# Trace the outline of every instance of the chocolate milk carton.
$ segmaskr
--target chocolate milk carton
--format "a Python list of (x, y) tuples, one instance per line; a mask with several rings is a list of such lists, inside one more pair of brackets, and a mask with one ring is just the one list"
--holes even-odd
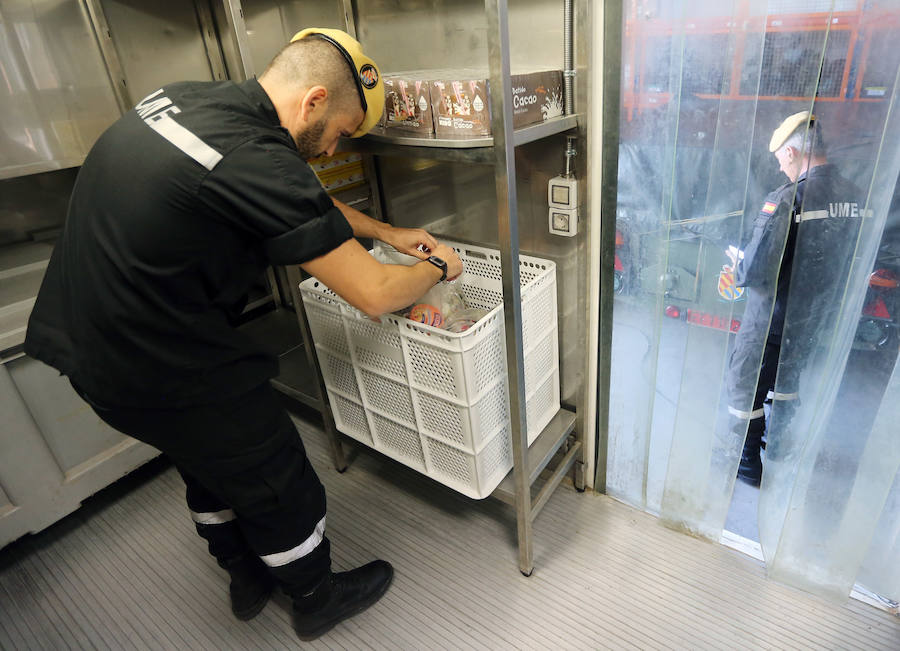
[(490, 120), (490, 100), (487, 81), (482, 77), (464, 77), (455, 75), (451, 76), (446, 75), (431, 82), (431, 101), (434, 119), (435, 133), (438, 137), (449, 136), (468, 136), (475, 137), (489, 135), (491, 131)]
[(384, 76), (385, 104), (384, 121), (383, 126), (387, 129), (400, 129), (413, 132), (423, 135), (431, 135), (434, 131), (430, 95), (429, 80), (419, 73), (397, 73)]
[[(492, 95), (486, 73), (482, 71), (444, 75), (431, 83), (431, 98), (435, 127), (435, 133), (438, 137), (467, 135), (474, 136), (490, 135), (491, 99)], [(513, 128), (520, 128), (536, 124), (563, 115), (564, 111), (562, 84), (562, 73), (559, 69), (534, 72), (521, 72), (511, 75), (511, 90), (510, 99), (513, 111)]]

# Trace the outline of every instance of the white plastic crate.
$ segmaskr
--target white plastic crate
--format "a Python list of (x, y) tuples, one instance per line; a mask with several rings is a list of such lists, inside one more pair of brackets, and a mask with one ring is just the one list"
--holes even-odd
[[(464, 272), (459, 282), (469, 306), (489, 310), (488, 314), (466, 332), (453, 333), (392, 315), (383, 315), (377, 323), (353, 308), (313, 277), (301, 284), (301, 292), (338, 430), (469, 496), (480, 499), (489, 495), (512, 467), (512, 454), (499, 251), (449, 242), (463, 260)], [(527, 433), (529, 446), (559, 409), (559, 369), (555, 263), (538, 258), (520, 256)]]

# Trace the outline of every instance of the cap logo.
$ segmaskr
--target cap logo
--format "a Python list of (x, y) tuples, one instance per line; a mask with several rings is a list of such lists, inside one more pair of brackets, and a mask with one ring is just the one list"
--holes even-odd
[(378, 81), (378, 73), (375, 67), (371, 64), (366, 63), (360, 68), (359, 75), (362, 85), (368, 89), (373, 89), (376, 85)]

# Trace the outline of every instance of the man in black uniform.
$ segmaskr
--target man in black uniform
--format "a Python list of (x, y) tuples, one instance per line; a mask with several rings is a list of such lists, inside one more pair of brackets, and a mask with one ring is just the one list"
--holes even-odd
[[(742, 252), (732, 254), (736, 285), (750, 290), (729, 366), (728, 384), (732, 432), (745, 440), (737, 477), (749, 484), (759, 486), (762, 474), (761, 448), (766, 431), (764, 404), (770, 391), (784, 422), (790, 419), (797, 401), (799, 375), (813, 348), (819, 328), (831, 317), (851, 256), (864, 206), (862, 192), (839, 174), (836, 168), (827, 162), (825, 147), (814, 117), (806, 110), (788, 117), (775, 131), (768, 146), (790, 181), (768, 195), (755, 221), (751, 239)], [(782, 341), (791, 282), (805, 287), (791, 295), (791, 339)], [(779, 391), (775, 391), (777, 372)]]
[[(293, 624), (301, 639), (312, 639), (373, 603), (388, 589), (394, 570), (382, 560), (348, 572), (331, 573), (329, 540), (325, 535), (325, 495), (291, 420), (267, 382), (278, 373), (277, 361), (229, 323), (242, 311), (249, 288), (268, 265), (299, 264), (356, 307), (373, 316), (407, 306), (439, 281), (462, 273), (457, 254), (420, 229), (394, 229), (329, 198), (305, 160), (334, 152), (339, 136), (362, 136), (377, 122), (384, 104), (380, 72), (354, 39), (336, 29), (303, 30), (277, 55), (257, 82), (177, 82), (151, 93), (100, 136), (82, 166), (72, 194), (65, 229), (55, 249), (28, 325), (25, 352), (59, 369), (103, 420), (122, 432), (165, 451), (184, 476), (192, 518), (220, 565), (231, 573), (232, 609), (240, 619), (251, 619), (265, 606), (275, 580), (293, 600)], [(383, 265), (373, 259), (352, 236), (380, 239), (423, 261), (412, 266)]]

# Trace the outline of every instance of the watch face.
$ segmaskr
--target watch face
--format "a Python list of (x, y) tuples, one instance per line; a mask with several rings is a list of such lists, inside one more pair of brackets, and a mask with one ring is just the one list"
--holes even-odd
[(431, 255), (427, 260), (427, 261), (442, 270), (442, 276), (441, 280), (445, 279), (447, 272), (447, 266), (446, 262), (442, 259), (436, 256)]

